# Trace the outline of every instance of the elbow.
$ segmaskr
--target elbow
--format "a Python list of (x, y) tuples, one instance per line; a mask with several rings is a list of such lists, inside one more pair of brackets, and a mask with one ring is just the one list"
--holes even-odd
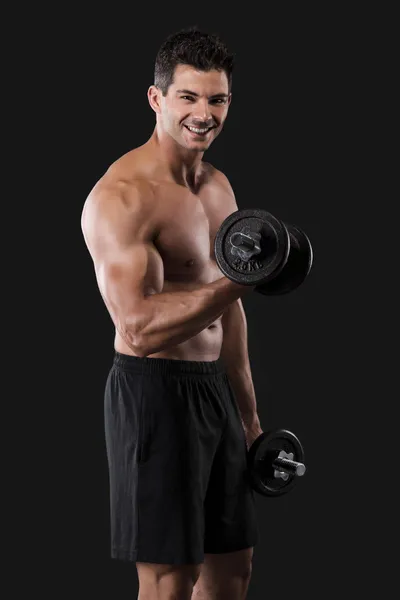
[(141, 306), (136, 305), (134, 310), (120, 312), (114, 315), (114, 321), (118, 332), (122, 338), (132, 351), (140, 358), (145, 357), (153, 353), (152, 344), (154, 340), (151, 340), (152, 334), (150, 325), (151, 321), (149, 313)]
[(147, 337), (143, 333), (142, 329), (135, 325), (131, 324), (131, 325), (124, 327), (124, 331), (120, 331), (122, 337), (127, 344), (138, 357), (142, 358), (147, 356), (151, 354), (152, 352), (148, 342)]
[(145, 344), (142, 340), (136, 340), (136, 342), (134, 346), (132, 346), (133, 349), (137, 357), (143, 358), (148, 356), (153, 353), (149, 346)]
[(141, 358), (148, 356), (151, 352), (148, 345), (145, 340), (143, 334), (136, 332), (127, 332), (124, 338), (127, 343), (137, 356)]

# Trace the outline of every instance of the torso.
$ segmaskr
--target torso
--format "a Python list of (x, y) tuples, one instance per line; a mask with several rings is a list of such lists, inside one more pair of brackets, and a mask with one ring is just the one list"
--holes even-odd
[[(146, 293), (150, 294), (178, 290), (189, 290), (200, 284), (206, 284), (221, 278), (222, 274), (215, 261), (214, 248), (214, 241), (216, 233), (223, 220), (237, 208), (231, 189), (222, 183), (219, 172), (210, 165), (203, 163), (202, 169), (203, 175), (195, 190), (190, 190), (187, 186), (178, 184), (163, 177), (158, 165), (153, 166), (144, 147), (132, 151), (120, 159), (120, 163), (110, 171), (113, 177), (121, 176), (129, 190), (129, 181), (142, 181), (149, 186), (149, 202), (153, 203), (151, 214), (154, 215), (156, 233), (152, 244), (146, 283)], [(199, 334), (178, 345), (148, 356), (153, 357), (200, 361), (210, 361), (218, 359), (221, 350), (223, 335), (221, 317)], [(134, 355), (131, 349), (116, 331), (115, 338), (115, 349), (123, 354)], [(125, 177), (125, 170), (129, 173), (129, 177)]]

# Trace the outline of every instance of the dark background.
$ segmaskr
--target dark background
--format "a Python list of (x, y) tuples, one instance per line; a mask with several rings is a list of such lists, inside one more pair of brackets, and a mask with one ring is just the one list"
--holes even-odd
[[(110, 560), (108, 479), (103, 426), (103, 390), (113, 356), (113, 326), (98, 291), (92, 265), (80, 228), (81, 211), (88, 193), (114, 159), (149, 139), (156, 120), (145, 95), (153, 80), (154, 57), (162, 40), (171, 32), (193, 24), (221, 35), (236, 54), (232, 103), (224, 130), (204, 157), (229, 177), (240, 208), (262, 208), (303, 228), (313, 244), (314, 266), (304, 286), (286, 297), (268, 298), (255, 293), (243, 299), (248, 321), (250, 359), (262, 428), (288, 427), (298, 435), (306, 452), (307, 473), (289, 495), (276, 499), (257, 497), (260, 541), (255, 551), (248, 600), (260, 600), (279, 593), (280, 597), (334, 598), (357, 593), (369, 583), (358, 574), (362, 553), (370, 548), (371, 527), (366, 528), (358, 501), (360, 482), (342, 467), (352, 435), (350, 423), (361, 402), (355, 395), (353, 326), (358, 305), (353, 296), (354, 271), (344, 269), (352, 238), (347, 236), (343, 213), (364, 204), (360, 187), (358, 86), (367, 67), (366, 58), (374, 38), (362, 39), (365, 15), (319, 5), (307, 6), (289, 3), (260, 12), (246, 5), (246, 13), (211, 4), (192, 6), (140, 6), (128, 13), (105, 8), (78, 14), (67, 8), (38, 15), (23, 53), (27, 74), (23, 84), (30, 100), (28, 122), (34, 133), (30, 137), (25, 129), (24, 148), (35, 171), (34, 198), (40, 201), (24, 206), (26, 222), (31, 206), (42, 227), (35, 249), (42, 253), (42, 270), (26, 269), (25, 277), (38, 305), (27, 362), (40, 364), (27, 384), (42, 401), (31, 406), (36, 425), (26, 424), (41, 451), (34, 468), (24, 455), (23, 514), (29, 525), (14, 541), (22, 569), (35, 564), (29, 586), (43, 595), (50, 588), (52, 597), (88, 597), (137, 598), (136, 567)], [(26, 377), (23, 368), (15, 385), (22, 386)], [(29, 16), (25, 12), (24, 28), (30, 29)], [(37, 150), (42, 141), (46, 152)], [(29, 488), (29, 506), (24, 502)]]

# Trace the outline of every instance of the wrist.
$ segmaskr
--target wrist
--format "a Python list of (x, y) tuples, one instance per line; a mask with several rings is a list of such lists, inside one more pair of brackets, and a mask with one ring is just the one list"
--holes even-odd
[(242, 420), (243, 424), (246, 429), (252, 429), (261, 428), (260, 421), (257, 413), (247, 413), (241, 415)]

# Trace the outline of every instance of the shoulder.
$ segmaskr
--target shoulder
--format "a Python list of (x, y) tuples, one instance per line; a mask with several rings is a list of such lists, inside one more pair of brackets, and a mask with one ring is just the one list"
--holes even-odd
[(140, 167), (141, 161), (141, 155), (140, 148), (135, 148), (125, 153), (108, 166), (108, 168), (91, 189), (84, 203), (84, 210), (91, 207), (101, 210), (113, 205), (120, 205), (129, 208), (135, 207), (139, 203), (144, 200), (149, 200), (153, 195), (153, 187), (152, 183), (141, 175)]
[(150, 181), (139, 177), (125, 177), (120, 173), (109, 170), (97, 181), (85, 199), (83, 207), (83, 214), (90, 208), (101, 211), (109, 209), (114, 206), (123, 207), (127, 210), (134, 209), (147, 203), (154, 195), (154, 187)]
[(109, 225), (114, 224), (124, 223), (128, 224), (134, 217), (136, 219), (147, 218), (151, 209), (154, 192), (152, 185), (147, 181), (139, 179), (133, 179), (128, 181), (118, 177), (114, 177), (107, 173), (98, 181), (90, 191), (84, 202), (81, 215), (81, 226), (83, 231), (87, 232), (101, 226), (107, 222)]

